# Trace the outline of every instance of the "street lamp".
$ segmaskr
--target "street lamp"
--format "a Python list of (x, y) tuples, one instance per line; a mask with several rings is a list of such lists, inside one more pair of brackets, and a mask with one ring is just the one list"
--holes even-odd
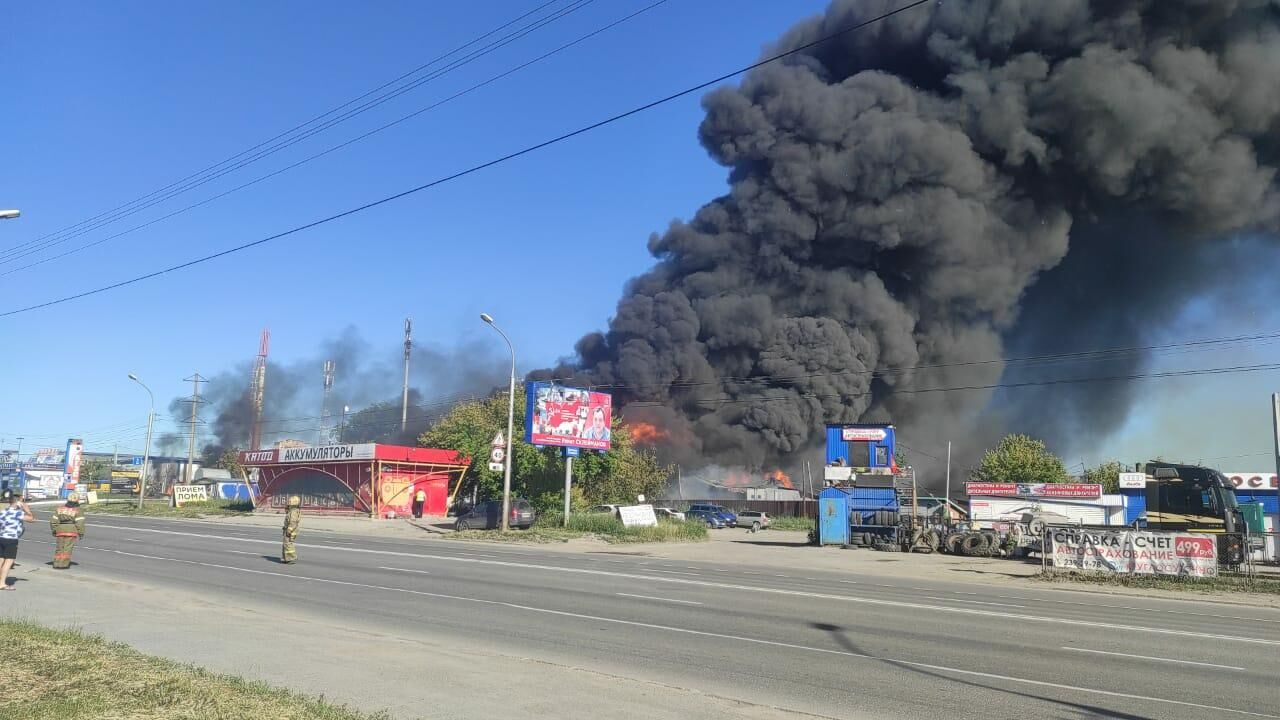
[(508, 419), (506, 441), (505, 466), (503, 488), (501, 530), (505, 531), (509, 530), (511, 476), (512, 472), (513, 438), (514, 396), (516, 374), (516, 360), (514, 348), (508, 336), (496, 325), (492, 316), (486, 313), (482, 313), (479, 318), (502, 336), (508, 346), (511, 356), (511, 367), (509, 387)]
[(0, 219), (16, 219), (20, 217), (20, 211), (16, 209), (6, 209), (4, 210), (0, 210)]
[(152, 429), (154, 417), (154, 396), (151, 390), (143, 383), (139, 379), (135, 374), (129, 373), (128, 378), (136, 383), (146, 390), (150, 398), (151, 404), (148, 418), (148, 422), (144, 447), (143, 463), (139, 483), (139, 492), (138, 505), (139, 511), (143, 506), (143, 502), (145, 495), (145, 484), (147, 480), (149, 465), (149, 446), (152, 433)]

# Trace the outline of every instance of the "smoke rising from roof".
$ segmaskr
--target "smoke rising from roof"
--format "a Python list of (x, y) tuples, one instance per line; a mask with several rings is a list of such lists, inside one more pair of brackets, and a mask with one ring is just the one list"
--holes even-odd
[[(1247, 265), (1229, 240), (1246, 234), (1272, 241), (1280, 216), (1276, 177), (1280, 131), (1280, 7), (1272, 0), (953, 0), (917, 8), (751, 72), (740, 84), (707, 94), (699, 138), (712, 158), (729, 169), (730, 191), (648, 241), (657, 265), (629, 283), (607, 330), (581, 338), (573, 362), (540, 374), (615, 387), (626, 416), (652, 422), (683, 442), (668, 449), (678, 462), (763, 467), (820, 444), (826, 422), (894, 421), (913, 447), (936, 448), (953, 438), (972, 451), (1007, 427), (1028, 425), (1060, 449), (1112, 432), (1125, 418), (1132, 400), (1127, 384), (1084, 384), (1038, 391), (919, 393), (924, 388), (995, 384), (1006, 370), (1000, 363), (916, 370), (900, 368), (988, 360), (1016, 352), (1053, 352), (1135, 345), (1166, 326), (1229, 265)], [(898, 6), (886, 0), (836, 0), (824, 14), (787, 30), (774, 50), (798, 47)], [(1072, 374), (1059, 366), (1020, 371), (1019, 380)], [(1138, 354), (1114, 360), (1106, 374), (1146, 364)]]

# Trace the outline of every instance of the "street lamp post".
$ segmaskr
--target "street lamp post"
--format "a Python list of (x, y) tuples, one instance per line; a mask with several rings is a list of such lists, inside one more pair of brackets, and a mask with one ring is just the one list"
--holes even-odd
[(513, 440), (514, 396), (516, 373), (516, 360), (514, 348), (508, 336), (496, 325), (492, 316), (483, 312), (479, 317), (487, 324), (500, 334), (507, 344), (511, 355), (511, 369), (509, 383), (508, 421), (507, 427), (504, 478), (503, 487), (501, 530), (505, 531), (509, 530), (509, 521), (511, 509), (510, 502), (510, 496), (512, 469)]
[(139, 481), (139, 488), (138, 509), (142, 508), (145, 495), (145, 489), (149, 468), (149, 446), (151, 438), (154, 416), (154, 394), (135, 374), (131, 373), (127, 377), (142, 387), (149, 395), (151, 403), (148, 418), (148, 422), (144, 446), (143, 464)]

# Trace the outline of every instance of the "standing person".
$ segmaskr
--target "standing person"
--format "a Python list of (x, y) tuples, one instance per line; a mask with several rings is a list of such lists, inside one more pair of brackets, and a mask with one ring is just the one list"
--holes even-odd
[(25, 530), (24, 523), (34, 521), (34, 517), (25, 503), (20, 501), (12, 489), (4, 489), (3, 494), (4, 506), (0, 510), (0, 590), (10, 591), (16, 589), (8, 585), (8, 574), (15, 563), (19, 541)]
[(297, 556), (295, 541), (299, 531), (301, 519), (301, 498), (295, 495), (289, 496), (283, 529), (283, 536), (281, 562), (287, 564), (292, 564), (296, 562)]
[(53, 564), (53, 569), (66, 569), (70, 567), (74, 546), (79, 539), (84, 537), (86, 530), (84, 515), (79, 506), (79, 495), (73, 492), (69, 494), (63, 506), (55, 510), (50, 520), (50, 526), (56, 543)]
[(414, 518), (419, 519), (422, 517), (424, 505), (425, 505), (426, 495), (425, 491), (420, 488), (416, 491), (412, 504), (412, 514)]

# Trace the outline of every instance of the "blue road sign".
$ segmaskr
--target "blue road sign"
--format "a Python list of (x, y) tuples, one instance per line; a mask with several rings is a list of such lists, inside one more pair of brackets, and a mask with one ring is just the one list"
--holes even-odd
[(564, 457), (569, 458), (575, 458), (580, 457), (580, 448), (576, 447), (564, 447)]
[(143, 456), (133, 456), (130, 464), (134, 466), (141, 466), (143, 463)]

